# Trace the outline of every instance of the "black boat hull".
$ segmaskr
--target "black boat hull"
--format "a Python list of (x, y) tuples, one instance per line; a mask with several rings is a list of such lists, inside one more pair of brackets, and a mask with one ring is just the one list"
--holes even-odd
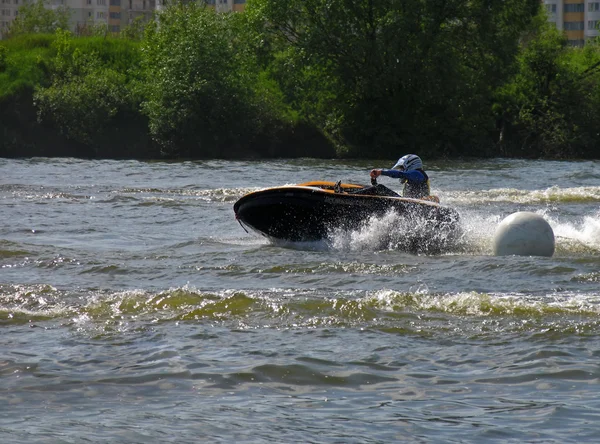
[(360, 185), (343, 185), (342, 192), (333, 192), (333, 183), (315, 182), (319, 186), (310, 186), (312, 183), (295, 186), (277, 187), (251, 193), (239, 199), (234, 206), (235, 217), (243, 224), (271, 239), (296, 242), (321, 240), (326, 239), (333, 229), (356, 229), (372, 216), (382, 216), (390, 211), (394, 211), (404, 219), (419, 225), (419, 229), (424, 237), (429, 237), (431, 232), (438, 232), (442, 230), (449, 235), (455, 235), (459, 224), (458, 213), (453, 209), (428, 201), (398, 197), (361, 195), (344, 192), (362, 188)]

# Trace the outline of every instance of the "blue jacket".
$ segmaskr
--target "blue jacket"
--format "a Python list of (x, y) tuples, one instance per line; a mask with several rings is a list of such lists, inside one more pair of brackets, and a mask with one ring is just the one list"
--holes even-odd
[(430, 196), (429, 178), (425, 172), (421, 170), (413, 170), (406, 172), (393, 169), (381, 169), (381, 175), (400, 179), (404, 186), (403, 196), (413, 198), (421, 198)]

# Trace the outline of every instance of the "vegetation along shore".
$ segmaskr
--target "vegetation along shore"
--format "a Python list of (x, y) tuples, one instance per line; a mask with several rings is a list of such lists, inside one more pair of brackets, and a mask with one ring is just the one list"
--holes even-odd
[(539, 0), (502, 0), (441, 2), (432, 0), (371, 2), (250, 0), (243, 13), (219, 13), (203, 4), (173, 4), (156, 13), (152, 21), (135, 23), (115, 36), (93, 25), (84, 36), (73, 36), (57, 15), (45, 24), (33, 20), (37, 9), (25, 5), (4, 40), (0, 41), (0, 157), (67, 156), (98, 158), (233, 158), (312, 157), (393, 158), (404, 152), (417, 151), (424, 157), (465, 156), (492, 156), (538, 158), (600, 158), (600, 45), (589, 40), (584, 47), (569, 47), (563, 33), (550, 24)]

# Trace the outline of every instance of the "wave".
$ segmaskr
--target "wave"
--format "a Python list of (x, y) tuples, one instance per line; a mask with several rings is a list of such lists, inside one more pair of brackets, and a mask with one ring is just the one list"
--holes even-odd
[[(192, 189), (188, 188), (174, 189), (146, 188), (126, 188), (120, 191), (125, 194), (154, 194), (190, 197), (196, 197), (208, 202), (234, 202), (242, 196), (251, 192), (259, 190), (260, 188), (254, 187), (252, 188), (226, 188), (204, 189)], [(154, 196), (147, 196), (148, 200)], [(164, 195), (162, 199), (166, 199)], [(158, 198), (156, 195), (154, 198)]]
[(562, 222), (557, 218), (549, 217), (549, 221), (557, 238), (557, 246), (559, 250), (563, 249), (568, 251), (591, 254), (597, 254), (600, 250), (600, 210), (597, 214), (584, 216), (580, 223), (566, 223)]
[[(0, 260), (5, 259), (13, 258), (26, 257), (32, 253), (28, 250), (24, 249), (20, 243), (9, 241), (4, 239), (0, 239)], [(6, 264), (0, 264), (0, 269), (1, 267)]]
[[(476, 191), (440, 191), (439, 195), (443, 204), (451, 206), (456, 205), (465, 206), (481, 204), (487, 204), (491, 202), (524, 203), (528, 204), (545, 203), (591, 203), (600, 202), (600, 187), (585, 187), (563, 188), (555, 186), (542, 190), (522, 190), (511, 188), (505, 188)], [(261, 187), (245, 187), (241, 188), (188, 189), (126, 188), (122, 193), (139, 193), (166, 194), (184, 196), (197, 197), (210, 202), (234, 202), (245, 194), (261, 190)], [(295, 185), (291, 183), (287, 185)]]
[(589, 186), (585, 187), (562, 188), (555, 186), (542, 190), (523, 190), (512, 188), (500, 188), (487, 190), (440, 192), (440, 197), (443, 203), (449, 205), (458, 205), (465, 206), (504, 202), (508, 203), (531, 204), (550, 203), (554, 204), (565, 203), (591, 203), (600, 202), (600, 187)]
[(161, 201), (176, 201), (185, 202), (180, 197), (195, 198), (208, 202), (234, 202), (245, 194), (262, 189), (258, 187), (235, 188), (196, 189), (190, 188), (161, 188), (147, 187), (133, 188), (129, 187), (118, 190), (108, 190), (98, 191), (98, 195), (80, 194), (31, 186), (15, 185), (0, 185), (0, 193), (8, 193), (15, 199), (27, 201), (48, 201), (52, 200), (71, 201), (93, 200), (97, 199), (98, 203), (124, 202), (133, 201), (139, 199), (149, 202), (154, 200)]
[(416, 288), (406, 292), (387, 289), (375, 291), (342, 291), (335, 294), (327, 294), (314, 290), (292, 290), (288, 289), (203, 291), (188, 286), (157, 292), (142, 290), (119, 292), (88, 291), (82, 294), (63, 291), (47, 285), (28, 286), (4, 285), (0, 287), (0, 325), (49, 323), (101, 334), (124, 330), (150, 327), (158, 323), (194, 322), (211, 325), (224, 324), (234, 328), (250, 329), (271, 328), (283, 329), (332, 328), (366, 328), (426, 335), (444, 332), (456, 327), (464, 332), (499, 331), (548, 331), (584, 334), (597, 331), (600, 321), (600, 294), (494, 294), (467, 292), (451, 294), (431, 293), (425, 288)]
[[(451, 191), (440, 190), (436, 192), (441, 199), (443, 204), (451, 206), (470, 206), (493, 203), (540, 204), (583, 204), (600, 202), (600, 187), (589, 186), (581, 187), (563, 188), (555, 186), (540, 190), (522, 190), (514, 188), (502, 188), (472, 191), (467, 190)], [(194, 197), (209, 202), (234, 202), (244, 195), (264, 188), (258, 187), (229, 188), (225, 187), (210, 189), (141, 187), (137, 188), (128, 187), (120, 190), (107, 191), (109, 196), (103, 199), (107, 201), (124, 199), (129, 200), (136, 195), (143, 196), (148, 200), (157, 199), (177, 199), (177, 197)], [(75, 201), (99, 198), (94, 196), (13, 185), (0, 186), (0, 191), (12, 193), (16, 197), (26, 200), (60, 200)]]
[(57, 200), (69, 202), (78, 202), (84, 200), (90, 200), (95, 198), (89, 195), (72, 193), (54, 190), (48, 190), (43, 187), (37, 186), (36, 187), (20, 185), (0, 185), (0, 193), (9, 193), (11, 197), (19, 200), (30, 201), (42, 201)]

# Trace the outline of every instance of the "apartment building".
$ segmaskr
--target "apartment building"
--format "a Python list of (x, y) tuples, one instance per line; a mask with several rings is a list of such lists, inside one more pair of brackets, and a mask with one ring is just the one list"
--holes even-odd
[(564, 31), (571, 46), (583, 46), (588, 39), (600, 36), (599, 28), (600, 22), (600, 0), (544, 0), (544, 2), (550, 21), (554, 23), (558, 29)]
[(246, 0), (215, 0), (217, 11), (222, 12), (240, 12), (244, 10), (245, 6)]
[[(150, 20), (157, 6), (157, 0), (65, 0), (74, 4), (67, 4), (72, 11), (71, 24), (71, 29), (77, 32), (83, 30), (87, 26), (91, 24), (105, 23), (109, 32), (113, 33), (117, 33), (135, 20), (138, 16), (143, 16), (145, 21)], [(64, 0), (51, 0), (54, 1), (66, 1)]]
[[(76, 33), (83, 32), (87, 26), (93, 23), (107, 23), (109, 33), (117, 33), (130, 24), (138, 17), (142, 16), (144, 21), (150, 20), (155, 10), (159, 10), (173, 0), (50, 0), (48, 4), (49, 8), (56, 8), (60, 6), (68, 6), (71, 12), (70, 29)], [(18, 9), (26, 0), (0, 0), (0, 37), (18, 14)], [(203, 1), (220, 12), (239, 12), (245, 9), (246, 0), (198, 0)]]
[(18, 14), (18, 9), (21, 5), (23, 0), (0, 0), (0, 37), (3, 31), (7, 29), (10, 23)]

